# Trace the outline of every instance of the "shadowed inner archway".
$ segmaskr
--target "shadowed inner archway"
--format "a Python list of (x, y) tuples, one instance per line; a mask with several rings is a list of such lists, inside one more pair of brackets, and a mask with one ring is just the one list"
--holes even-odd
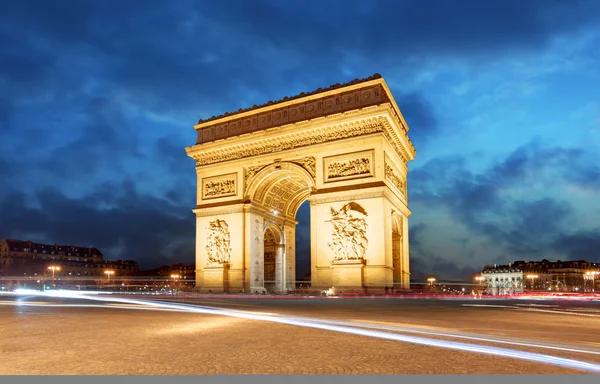
[(294, 219), (297, 211), (301, 204), (310, 196), (312, 184), (312, 180), (307, 180), (305, 176), (294, 171), (290, 170), (275, 170), (264, 177), (260, 182), (253, 195), (252, 201), (268, 209), (273, 213), (277, 215), (281, 214), (290, 219)]
[(282, 162), (272, 164), (262, 169), (253, 177), (249, 181), (247, 196), (254, 206), (260, 207), (258, 211), (264, 222), (263, 252), (264, 258), (260, 263), (252, 262), (250, 268), (260, 268), (263, 279), (263, 287), (253, 285), (258, 290), (264, 288), (267, 292), (276, 291), (287, 291), (296, 289), (296, 215), (301, 205), (306, 201), (313, 191), (315, 184), (313, 175), (299, 165), (289, 162)]

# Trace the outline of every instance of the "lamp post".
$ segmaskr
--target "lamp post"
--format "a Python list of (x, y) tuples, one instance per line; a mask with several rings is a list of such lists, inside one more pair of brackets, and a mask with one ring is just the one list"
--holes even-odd
[(56, 271), (60, 271), (61, 268), (58, 266), (49, 266), (47, 269), (52, 271), (52, 277), (54, 281), (55, 278), (55, 273)]
[(533, 291), (534, 287), (534, 280), (539, 277), (538, 275), (534, 274), (530, 274), (526, 276), (527, 278), (531, 280), (531, 288)]
[(107, 285), (111, 284), (110, 283), (110, 278), (112, 274), (113, 276), (115, 272), (112, 270), (105, 270), (104, 272), (107, 276)]
[(433, 283), (438, 280), (435, 277), (431, 276), (432, 277), (428, 277), (427, 280), (429, 283), (431, 291), (433, 288)]

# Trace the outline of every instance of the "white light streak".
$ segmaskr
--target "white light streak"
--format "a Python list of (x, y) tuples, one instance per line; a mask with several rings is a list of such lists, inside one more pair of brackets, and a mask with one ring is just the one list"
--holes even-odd
[(27, 290), (27, 292), (19, 291), (14, 293), (42, 296), (85, 299), (106, 302), (116, 302), (126, 304), (135, 304), (145, 306), (149, 304), (162, 308), (180, 310), (187, 312), (227, 316), (252, 320), (265, 321), (311, 328), (356, 335), (402, 342), (420, 345), (484, 354), (530, 361), (574, 369), (600, 373), (600, 365), (588, 362), (536, 353), (482, 345), (469, 344), (451, 341), (425, 338), (379, 331), (352, 326), (331, 324), (331, 321), (305, 318), (297, 318), (286, 316), (275, 316), (246, 312), (224, 308), (210, 307), (176, 303), (178, 304), (146, 300), (127, 299), (114, 297), (108, 298), (97, 296), (88, 296), (85, 292), (77, 291), (56, 291), (52, 293)]

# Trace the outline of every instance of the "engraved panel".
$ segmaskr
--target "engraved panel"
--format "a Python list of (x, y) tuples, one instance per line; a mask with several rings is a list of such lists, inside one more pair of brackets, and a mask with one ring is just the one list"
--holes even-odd
[(257, 120), (257, 129), (264, 129), (270, 127), (272, 119), (271, 114), (273, 112), (267, 112), (269, 113), (265, 113), (258, 115)]
[(202, 179), (202, 200), (206, 200), (237, 195), (237, 172), (229, 174), (211, 177)]
[(324, 99), (323, 104), (323, 113), (326, 115), (338, 113), (342, 110), (341, 98), (340, 94), (335, 96), (329, 97)]
[(215, 127), (215, 139), (219, 139), (226, 138), (228, 135), (228, 124), (222, 124)]
[(374, 176), (374, 153), (373, 149), (368, 151), (364, 151), (333, 156), (324, 158), (324, 182), (331, 182), (361, 178)]
[(361, 106), (361, 102), (360, 91), (355, 91), (351, 92), (347, 92), (341, 95), (342, 109), (345, 110), (356, 108), (358, 108)]
[(242, 133), (242, 122), (241, 120), (237, 120), (233, 122), (230, 122), (229, 124), (228, 131), (228, 135), (231, 136), (233, 136), (238, 135)]
[(287, 108), (284, 108), (277, 110), (272, 113), (272, 121), (273, 125), (277, 126), (287, 124), (288, 122), (288, 110)]
[(368, 244), (368, 240), (366, 236), (366, 231), (367, 225), (366, 221), (367, 213), (362, 206), (354, 202), (349, 202), (338, 210), (331, 208), (331, 220), (327, 220), (333, 225), (332, 236), (332, 240), (328, 245), (334, 254), (333, 261), (364, 260)]
[(305, 118), (308, 119), (314, 118), (322, 115), (323, 113), (323, 104), (322, 100), (318, 100), (316, 101), (308, 102), (306, 103), (306, 107)]
[(230, 261), (231, 250), (230, 245), (230, 233), (226, 221), (217, 219), (217, 220), (210, 222), (207, 231), (207, 243), (206, 247), (208, 264), (228, 264)]

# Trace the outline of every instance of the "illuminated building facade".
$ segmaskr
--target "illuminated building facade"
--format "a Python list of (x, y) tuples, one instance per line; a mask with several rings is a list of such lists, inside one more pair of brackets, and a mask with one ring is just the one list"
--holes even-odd
[(559, 292), (590, 292), (600, 290), (600, 264), (582, 260), (566, 261), (559, 260), (552, 262), (545, 259), (541, 261), (516, 261), (507, 265), (486, 266), (481, 273), (485, 279), (486, 293), (496, 295), (518, 294), (528, 290), (539, 290)]
[(0, 273), (5, 276), (40, 275), (50, 274), (48, 267), (54, 266), (58, 268), (54, 271), (54, 275), (67, 276), (104, 276), (105, 270), (113, 270), (115, 275), (124, 276), (134, 275), (138, 270), (137, 262), (129, 260), (105, 260), (103, 254), (95, 247), (83, 247), (72, 245), (45, 244), (13, 239), (1, 239), (0, 244)]

